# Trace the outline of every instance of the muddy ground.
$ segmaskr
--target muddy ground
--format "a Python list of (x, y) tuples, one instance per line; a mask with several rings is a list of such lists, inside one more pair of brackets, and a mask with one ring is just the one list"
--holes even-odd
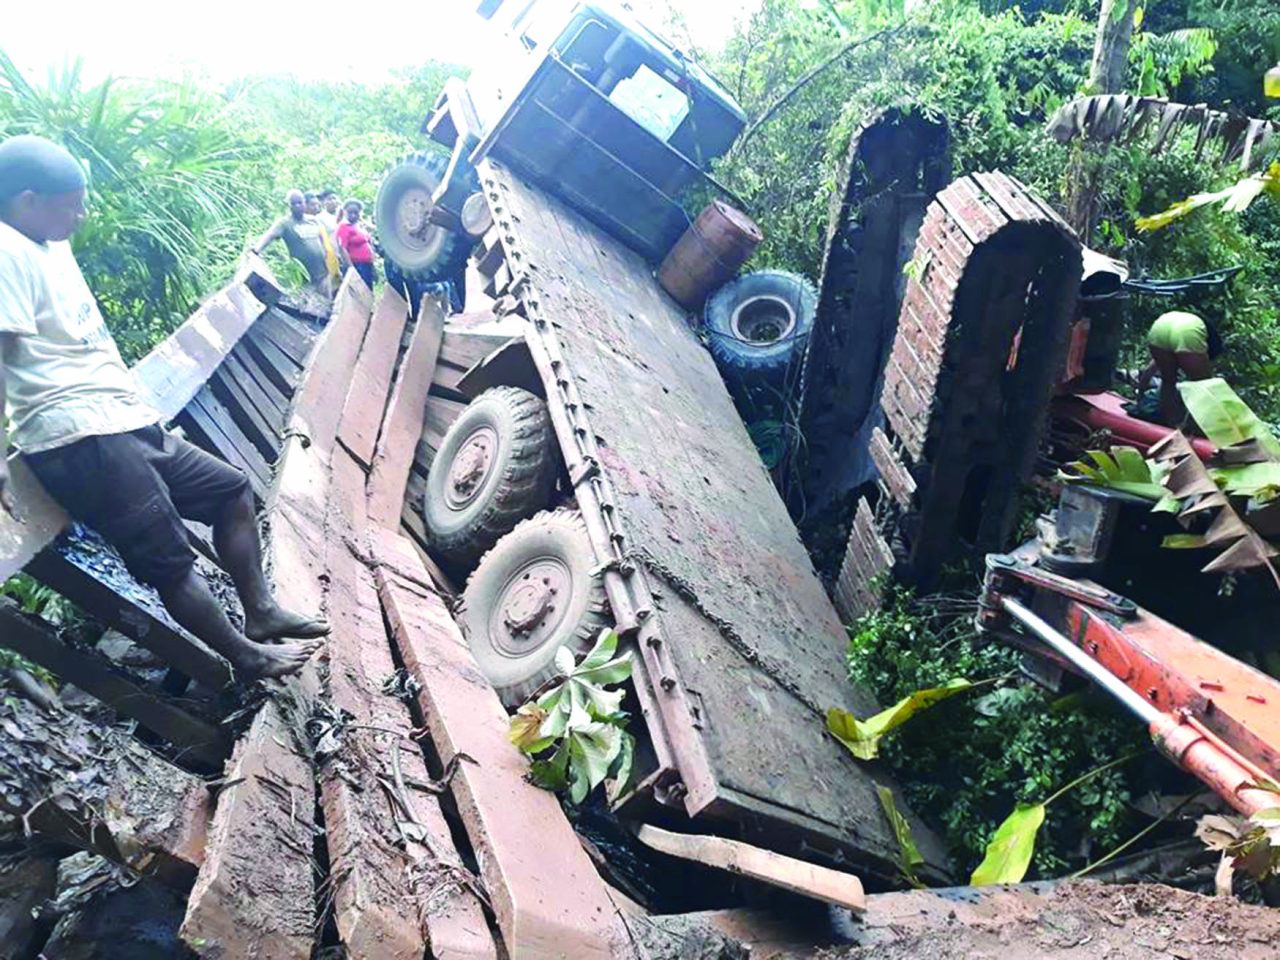
[(1280, 911), (1224, 898), (1206, 896), (1157, 884), (1111, 886), (1089, 882), (1061, 884), (1046, 896), (985, 918), (961, 923), (955, 915), (942, 918), (920, 917), (915, 926), (907, 916), (885, 928), (867, 928), (861, 936), (873, 941), (863, 946), (819, 952), (823, 960), (961, 960), (1198, 960), (1274, 960), (1280, 956)]

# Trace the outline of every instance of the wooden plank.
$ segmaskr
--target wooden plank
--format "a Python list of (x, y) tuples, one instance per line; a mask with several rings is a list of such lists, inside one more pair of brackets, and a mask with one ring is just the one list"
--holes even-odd
[(292, 428), (298, 431), (327, 455), (333, 448), (345, 404), (337, 398), (345, 398), (369, 322), (372, 306), (367, 289), (361, 282), (344, 281), (334, 302), (334, 320), (326, 329), (321, 342), (316, 349), (318, 355), (322, 345), (326, 353), (309, 366), (306, 377), (296, 393)]
[(301, 377), (301, 369), (280, 350), (268, 337), (251, 334), (245, 337), (243, 343), (266, 376), (286, 396), (291, 396), (297, 387)]
[(505, 345), (511, 338), (510, 336), (491, 333), (479, 333), (451, 324), (446, 328), (440, 349), (439, 362), (464, 371), (482, 361), (494, 351)]
[(354, 368), (350, 373), (339, 428), (339, 437), (348, 450), (367, 468), (372, 462), (379, 429), (383, 419), (401, 339), (408, 316), (409, 306), (395, 291), (387, 286), (377, 307)]
[(95, 532), (77, 524), (67, 536), (43, 552), (27, 566), (31, 574), (64, 596), (72, 597), (80, 607), (102, 622), (120, 631), (151, 651), (178, 670), (213, 690), (221, 689), (231, 680), (232, 670), (226, 661), (180, 627), (167, 612), (155, 590), (134, 580), (115, 551)]
[(463, 368), (459, 368), (441, 363), (435, 369), (431, 384), (431, 388), (437, 395), (465, 397), (459, 386), (467, 370)]
[(262, 498), (271, 482), (272, 470), (260, 452), (242, 432), (228, 411), (217, 399), (207, 385), (184, 409), (176, 420), (189, 435), (193, 442), (244, 472), (249, 478), (258, 497)]
[(371, 530), (381, 602), (405, 666), (421, 686), (417, 697), (442, 763), (465, 753), (476, 762), (460, 764), (450, 786), (477, 856), (508, 955), (514, 959), (608, 957), (613, 910), (602, 884), (554, 796), (526, 782), (527, 763), (507, 740), (508, 718), (495, 693), (479, 672), (454, 622), (409, 543), (396, 532)]
[[(202, 957), (248, 956), (285, 960), (308, 960), (316, 933), (311, 849), (314, 838), (314, 772), (311, 759), (293, 740), (300, 718), (290, 719), (283, 710), (290, 706), (305, 717), (321, 690), (318, 658), (312, 658), (302, 671), (284, 682), (285, 693), (263, 705), (237, 748), (228, 774), (233, 784), (218, 800), (206, 859), (189, 900), (180, 936)], [(369, 305), (345, 282), (339, 292), (335, 317), (316, 344), (299, 389), (275, 483), (268, 496), (266, 560), (274, 575), (276, 597), (284, 606), (305, 612), (322, 609), (327, 579), (325, 532), (330, 484), (330, 463), (341, 405), (332, 398), (345, 394), (345, 378), (357, 356), (369, 322)]]
[(210, 380), (209, 387), (228, 412), (241, 431), (267, 463), (273, 463), (278, 455), (280, 425), (271, 423), (260, 410), (258, 405), (245, 389), (242, 383), (224, 363)]
[(305, 365), (314, 340), (314, 333), (304, 327), (302, 323), (280, 310), (275, 308), (266, 310), (254, 325), (254, 334), (268, 338), (291, 360), (300, 368)]
[(171, 335), (137, 363), (132, 370), (144, 399), (159, 411), (166, 420), (177, 414), (204, 385), (211, 374), (265, 309), (243, 283), (233, 283), (211, 297)]
[(209, 831), (206, 857), (191, 892), (180, 935), (197, 956), (210, 958), (233, 957), (261, 957), (276, 960), (310, 960), (316, 924), (311, 856), (314, 833), (314, 792), (310, 762), (293, 747), (290, 731), (274, 699), (257, 714), (232, 757)]
[(448, 429), (465, 408), (467, 404), (460, 400), (444, 397), (429, 395), (424, 411), (423, 438), (433, 450), (438, 449), (443, 438)]
[(405, 500), (405, 489), (416, 453), (416, 445), (423, 432), (427, 396), (441, 342), (446, 307), (434, 298), (424, 296), (410, 341), (399, 369), (377, 442), (367, 486), (369, 498), (369, 517), (374, 524), (393, 528), (399, 520)]
[(220, 369), (234, 377), (252, 400), (259, 411), (279, 433), (282, 429), (288, 413), (290, 396), (280, 391), (263, 370), (247, 346), (242, 344), (229, 354)]
[(206, 769), (219, 769), (230, 752), (231, 743), (221, 730), (140, 686), (101, 656), (69, 647), (48, 624), (41, 619), (23, 614), (12, 600), (0, 597), (0, 643), (54, 673), (62, 680), (76, 685), (122, 715), (136, 720), (154, 733), (183, 749), (183, 757)]
[[(351, 960), (421, 960), (428, 934), (433, 957), (496, 957), (496, 950), (478, 898), (464, 886), (445, 885), (434, 897), (428, 889), (432, 877), (442, 881), (447, 871), (463, 871), (437, 799), (420, 791), (385, 787), (398, 779), (423, 782), (429, 779), (421, 751), (407, 739), (414, 722), (404, 704), (380, 691), (381, 684), (396, 671), (372, 573), (355, 553), (366, 541), (365, 475), (360, 465), (341, 447), (334, 454), (331, 495), (329, 612), (333, 628), (326, 692), (333, 708), (348, 720), (342, 751), (320, 765), (320, 783), (338, 932)], [(423, 832), (396, 829), (395, 823), (416, 822)], [(383, 734), (387, 731), (404, 731), (400, 741)], [(405, 909), (406, 899), (418, 909)]]
[(856, 876), (762, 849), (743, 842), (718, 837), (675, 833), (646, 824), (639, 827), (638, 838), (646, 846), (672, 856), (761, 881), (788, 891), (860, 912), (866, 911), (866, 899), (861, 881)]

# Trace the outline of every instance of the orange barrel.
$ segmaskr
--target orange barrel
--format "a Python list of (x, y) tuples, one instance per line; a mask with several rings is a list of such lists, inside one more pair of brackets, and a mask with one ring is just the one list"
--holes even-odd
[(698, 311), (709, 294), (733, 278), (763, 239), (760, 229), (747, 215), (717, 199), (706, 207), (666, 255), (656, 274), (659, 283), (674, 300), (691, 311)]

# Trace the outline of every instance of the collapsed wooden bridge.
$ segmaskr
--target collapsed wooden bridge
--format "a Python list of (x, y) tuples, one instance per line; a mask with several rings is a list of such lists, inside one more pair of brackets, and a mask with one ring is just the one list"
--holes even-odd
[[(328, 863), (319, 893), (351, 957), (422, 957), (429, 941), (434, 956), (608, 956), (614, 907), (554, 796), (524, 782), (525, 762), (507, 741), (507, 714), (474, 665), (413, 534), (414, 512), (404, 506), (420, 436), (423, 458), (463, 403), (450, 386), (492, 338), (445, 331), (443, 306), (427, 298), (416, 320), (393, 291), (376, 303), (354, 274), (339, 290), (330, 318), (314, 316), (279, 290), (260, 264), (245, 271), (134, 369), (156, 406), (195, 441), (244, 469), (261, 501), (269, 566), (281, 601), (300, 609), (326, 609), (334, 629), (321, 654), (258, 710), (233, 747), (216, 695), (232, 677), (227, 663), (172, 623), (154, 595), (131, 580), (106, 544), (68, 520), (15, 460), (15, 487), (21, 521), (0, 521), (0, 577), (25, 568), (103, 621), (156, 653), (175, 669), (163, 684), (149, 685), (95, 651), (73, 648), (51, 626), (6, 604), (0, 611), (4, 643), (132, 719), (154, 750), (121, 732), (20, 704), (13, 717), (4, 758), (13, 762), (0, 802), (30, 827), (191, 889), (182, 937), (199, 956), (309, 957), (318, 938), (317, 862)], [(36, 763), (45, 744), (68, 741), (67, 724), (95, 761)], [(228, 765), (212, 790), (198, 774), (217, 770), (225, 757)], [(456, 837), (440, 805), (442, 792), (460, 830)], [(95, 781), (77, 793), (76, 783), (96, 763)], [(188, 692), (173, 680), (178, 671), (195, 682)]]

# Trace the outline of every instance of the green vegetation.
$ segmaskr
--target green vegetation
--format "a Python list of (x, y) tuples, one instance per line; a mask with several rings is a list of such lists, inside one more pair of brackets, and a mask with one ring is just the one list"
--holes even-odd
[(616, 687), (632, 676), (631, 653), (616, 657), (618, 640), (614, 631), (603, 631), (590, 651), (577, 663), (568, 646), (557, 650), (556, 665), (562, 679), (522, 706), (511, 719), (509, 739), (523, 752), (534, 758), (530, 768), (530, 780), (545, 789), (567, 793), (572, 803), (581, 804), (596, 787), (603, 783), (610, 801), (621, 795), (630, 782), (635, 738), (625, 729), (629, 716), (621, 706), (625, 691)]
[[(85, 162), (90, 174), (89, 217), (72, 244), (127, 362), (139, 358), (187, 317), (202, 297), (225, 282), (244, 248), (284, 212), (283, 193), (289, 188), (337, 190), (342, 195), (372, 201), (383, 170), (399, 156), (422, 145), (416, 130), (452, 68), (440, 63), (404, 72), (385, 84), (302, 83), (286, 78), (249, 78), (221, 91), (190, 81), (143, 80), (87, 82), (75, 65), (39, 84), (25, 75), (0, 51), (0, 137), (33, 132), (59, 141)], [(276, 249), (270, 259), (286, 281), (303, 283), (301, 270)]]
[[(982, 858), (996, 828), (1016, 802), (1035, 803), (1080, 775), (1144, 745), (1146, 731), (1102, 699), (1081, 693), (1058, 697), (1032, 685), (1003, 685), (982, 694), (952, 697), (930, 708), (881, 742), (880, 754), (893, 770), (911, 807), (940, 829), (959, 874), (971, 871)], [(987, 679), (1011, 676), (1021, 655), (1005, 647), (976, 643), (970, 623), (975, 583), (960, 599), (943, 596), (916, 598), (900, 590), (892, 594), (882, 610), (863, 617), (852, 631), (849, 665), (851, 679), (868, 687), (882, 702), (894, 702), (957, 674)], [(1054, 876), (1116, 846), (1135, 825), (1128, 801), (1144, 791), (1140, 770), (1133, 766), (1103, 771), (1061, 798), (1045, 811), (1045, 827), (1032, 862), (1038, 877)]]

